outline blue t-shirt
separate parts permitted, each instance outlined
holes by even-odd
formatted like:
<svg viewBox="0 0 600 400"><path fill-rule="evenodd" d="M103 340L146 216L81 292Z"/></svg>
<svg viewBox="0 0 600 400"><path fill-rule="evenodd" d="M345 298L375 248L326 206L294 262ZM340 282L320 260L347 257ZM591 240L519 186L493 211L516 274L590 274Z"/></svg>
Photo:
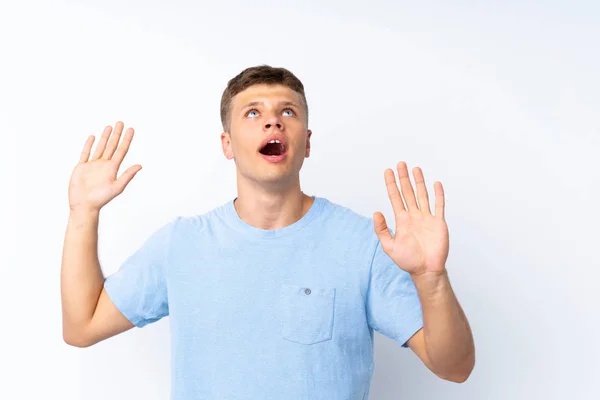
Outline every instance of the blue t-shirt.
<svg viewBox="0 0 600 400"><path fill-rule="evenodd" d="M423 326L422 309L414 283L409 274L399 268L383 251L373 228L373 220L321 197L316 197L310 209L299 221L280 229L265 230L254 227L240 219L231 200L202 215L177 217L153 233L138 250L127 259L118 271L105 279L105 290L121 312L139 328L169 315L171 336L171 399L176 400L209 399L257 399L363 400L368 398L373 369L373 330L377 331L407 348L406 341Z"/></svg>

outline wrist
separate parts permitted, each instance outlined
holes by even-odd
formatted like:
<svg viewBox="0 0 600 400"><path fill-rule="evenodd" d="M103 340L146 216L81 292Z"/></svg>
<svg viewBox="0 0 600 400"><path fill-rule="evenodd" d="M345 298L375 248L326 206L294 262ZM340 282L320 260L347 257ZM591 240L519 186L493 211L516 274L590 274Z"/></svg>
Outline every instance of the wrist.
<svg viewBox="0 0 600 400"><path fill-rule="evenodd" d="M70 208L69 219L77 221L82 220L96 219L99 217L100 209L88 208L79 207L77 208Z"/></svg>
<svg viewBox="0 0 600 400"><path fill-rule="evenodd" d="M429 272L416 275L410 275L418 291L431 295L437 293L447 285L449 281L448 274L445 268L442 272Z"/></svg>

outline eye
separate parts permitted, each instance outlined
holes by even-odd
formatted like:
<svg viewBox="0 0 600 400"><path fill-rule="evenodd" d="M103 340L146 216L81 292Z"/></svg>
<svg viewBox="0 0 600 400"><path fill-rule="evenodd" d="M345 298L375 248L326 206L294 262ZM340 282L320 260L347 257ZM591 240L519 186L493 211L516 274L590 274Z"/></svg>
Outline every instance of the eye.
<svg viewBox="0 0 600 400"><path fill-rule="evenodd" d="M291 109L285 109L284 112L286 112L286 111L291 113L292 114L288 116L292 116L295 115L293 110Z"/></svg>
<svg viewBox="0 0 600 400"><path fill-rule="evenodd" d="M249 110L246 114L246 116L252 117L254 117L250 114L254 112L255 113L258 115L258 111L256 109L253 109Z"/></svg>

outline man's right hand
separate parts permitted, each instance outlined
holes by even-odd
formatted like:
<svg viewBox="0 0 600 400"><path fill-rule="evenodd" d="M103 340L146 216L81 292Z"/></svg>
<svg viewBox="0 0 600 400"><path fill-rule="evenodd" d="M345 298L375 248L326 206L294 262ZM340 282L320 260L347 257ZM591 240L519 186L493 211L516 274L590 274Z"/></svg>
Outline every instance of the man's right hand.
<svg viewBox="0 0 600 400"><path fill-rule="evenodd" d="M95 150L94 154L90 157L92 147L95 138L92 134L87 140L82 151L79 162L73 170L69 185L69 202L71 211L88 211L97 212L105 205L122 192L135 175L142 167L138 164L131 166L117 178L119 168L128 150L134 134L133 128L128 128L120 144L119 140L124 127L123 123L118 121L111 136L112 126L106 126Z"/></svg>

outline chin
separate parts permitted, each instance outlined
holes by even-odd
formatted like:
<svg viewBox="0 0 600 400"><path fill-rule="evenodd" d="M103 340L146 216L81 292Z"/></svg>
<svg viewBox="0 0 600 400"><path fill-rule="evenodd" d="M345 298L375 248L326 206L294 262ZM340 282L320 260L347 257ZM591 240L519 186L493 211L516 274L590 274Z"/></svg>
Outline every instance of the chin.
<svg viewBox="0 0 600 400"><path fill-rule="evenodd" d="M271 172L264 173L259 175L257 181L261 183L272 185L282 185L289 182L293 181L293 175L283 171L269 171Z"/></svg>

